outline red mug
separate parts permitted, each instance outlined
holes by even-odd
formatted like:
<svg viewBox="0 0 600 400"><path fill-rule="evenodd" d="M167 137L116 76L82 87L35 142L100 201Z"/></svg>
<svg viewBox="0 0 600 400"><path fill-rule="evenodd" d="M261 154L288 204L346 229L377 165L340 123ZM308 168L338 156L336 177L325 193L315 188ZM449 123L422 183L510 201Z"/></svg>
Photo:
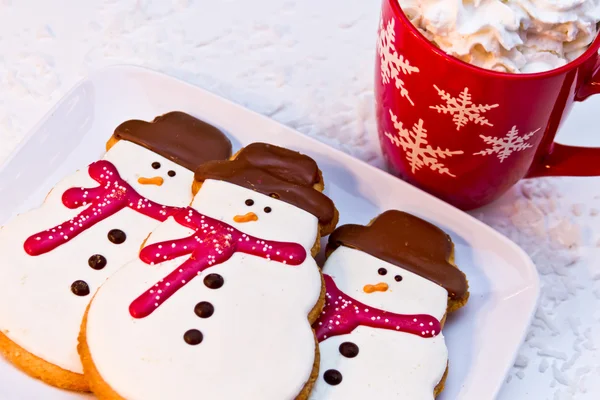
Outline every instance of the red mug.
<svg viewBox="0 0 600 400"><path fill-rule="evenodd" d="M462 209L468 210L490 203L524 177L551 176L600 176L600 149L568 146L554 143L555 135L576 101L581 101L593 94L600 93L600 35L584 54L565 66L546 72L530 74L513 74L490 71L467 64L447 54L428 41L408 20L396 0L383 0L376 59L375 99L379 138L384 156L391 172L414 185Z"/></svg>

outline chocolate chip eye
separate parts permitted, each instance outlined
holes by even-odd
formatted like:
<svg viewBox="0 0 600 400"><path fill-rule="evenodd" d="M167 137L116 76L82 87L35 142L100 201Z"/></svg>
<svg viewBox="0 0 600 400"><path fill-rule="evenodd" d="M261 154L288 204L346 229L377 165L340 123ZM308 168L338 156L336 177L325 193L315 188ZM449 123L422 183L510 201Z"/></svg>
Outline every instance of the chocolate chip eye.
<svg viewBox="0 0 600 400"><path fill-rule="evenodd" d="M153 162L151 165L153 169L159 169L161 166L162 165L158 162Z"/></svg>
<svg viewBox="0 0 600 400"><path fill-rule="evenodd" d="M171 177L172 177L176 176L176 172L172 170L169 170L168 172L168 176Z"/></svg>
<svg viewBox="0 0 600 400"><path fill-rule="evenodd" d="M269 213L273 210L269 207L265 207L264 210L265 213Z"/></svg>
<svg viewBox="0 0 600 400"><path fill-rule="evenodd" d="M378 274L381 275L385 275L387 274L387 270L384 268L379 268L378 270Z"/></svg>
<svg viewBox="0 0 600 400"><path fill-rule="evenodd" d="M394 277L395 281L399 282L403 280L402 276L401 275L397 275Z"/></svg>
<svg viewBox="0 0 600 400"><path fill-rule="evenodd" d="M247 199L245 202L246 205L248 206L252 206L254 203L255 202L251 199Z"/></svg>

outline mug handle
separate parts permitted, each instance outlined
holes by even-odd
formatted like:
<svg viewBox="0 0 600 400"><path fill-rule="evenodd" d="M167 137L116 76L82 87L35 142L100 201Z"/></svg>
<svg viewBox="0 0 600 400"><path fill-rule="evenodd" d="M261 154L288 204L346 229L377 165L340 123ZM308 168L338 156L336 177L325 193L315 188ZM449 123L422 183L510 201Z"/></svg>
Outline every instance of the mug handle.
<svg viewBox="0 0 600 400"><path fill-rule="evenodd" d="M570 146L557 143L552 143L549 153L543 158L539 164L532 166L526 178L550 176L600 176L600 148ZM600 57L596 62L591 79L582 86L577 92L574 100L580 102L593 95L600 94Z"/></svg>

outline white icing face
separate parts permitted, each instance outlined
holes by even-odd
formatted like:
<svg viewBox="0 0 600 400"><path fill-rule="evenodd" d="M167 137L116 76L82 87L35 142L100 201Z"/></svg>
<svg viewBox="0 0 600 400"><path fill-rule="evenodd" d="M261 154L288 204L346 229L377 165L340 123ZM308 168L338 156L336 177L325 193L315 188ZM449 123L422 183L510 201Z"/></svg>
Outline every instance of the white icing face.
<svg viewBox="0 0 600 400"><path fill-rule="evenodd" d="M265 239L298 243L309 251L315 243L318 230L318 219L313 215L295 206L234 184L222 181L212 180L206 180L192 203L192 207L206 215L225 222L245 233ZM248 222L238 222L246 219Z"/></svg>
<svg viewBox="0 0 600 400"><path fill-rule="evenodd" d="M332 276L339 289L357 300L373 307L399 314L429 314L441 320L446 313L448 293L445 289L431 281L404 269L377 258L359 250L341 246L330 255L323 269L323 273Z"/></svg>
<svg viewBox="0 0 600 400"><path fill-rule="evenodd" d="M161 204L175 206L185 206L189 204L192 196L191 188L193 181L193 172L141 146L125 140L119 140L106 154L104 158L116 166L122 178L128 182L139 194Z"/></svg>

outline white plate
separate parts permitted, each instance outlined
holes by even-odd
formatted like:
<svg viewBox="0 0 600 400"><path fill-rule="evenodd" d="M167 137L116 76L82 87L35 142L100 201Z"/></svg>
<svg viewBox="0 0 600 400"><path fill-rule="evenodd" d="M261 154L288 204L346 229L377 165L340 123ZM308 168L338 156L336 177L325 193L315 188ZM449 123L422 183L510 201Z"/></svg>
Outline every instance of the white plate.
<svg viewBox="0 0 600 400"><path fill-rule="evenodd" d="M450 368L445 390L440 399L480 400L494 398L500 387L522 341L535 308L539 292L539 282L535 267L526 254L512 242L470 216L390 175L271 120L188 84L154 72L135 67L112 67L98 72L79 84L37 125L0 170L0 225L16 214L27 210L41 203L46 193L63 177L97 159L103 154L105 142L119 123L132 118L150 120L155 116L173 110L185 111L221 128L229 134L235 149L254 141L263 141L285 146L315 157L324 175L327 194L334 200L340 212L340 223L365 223L384 210L394 208L407 211L433 222L450 234L456 246L456 261L469 278L471 295L468 305L449 319L445 329L450 359ZM0 359L0 399L80 399L88 396L64 392L47 386L21 373Z"/></svg>

